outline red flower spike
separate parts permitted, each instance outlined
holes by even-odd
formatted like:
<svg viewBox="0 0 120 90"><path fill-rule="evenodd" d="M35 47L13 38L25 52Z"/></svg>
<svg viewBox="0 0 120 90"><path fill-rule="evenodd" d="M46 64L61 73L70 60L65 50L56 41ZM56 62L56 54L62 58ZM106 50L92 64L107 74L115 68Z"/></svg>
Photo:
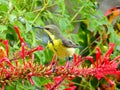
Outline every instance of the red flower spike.
<svg viewBox="0 0 120 90"><path fill-rule="evenodd" d="M5 76L8 72L9 73L7 69L4 67L2 67L0 73L2 76L4 74Z"/></svg>
<svg viewBox="0 0 120 90"><path fill-rule="evenodd" d="M14 30L15 29L19 39L21 43L25 41L23 39L20 35L20 34L19 30L17 26L14 26Z"/></svg>
<svg viewBox="0 0 120 90"><path fill-rule="evenodd" d="M24 65L18 64L18 61L15 60L16 63L15 68L13 65L7 57L3 59L0 59L0 64L1 68L0 75L4 77L2 79L0 79L4 81L4 78L5 77L7 80L7 77L9 82L9 78L13 78L14 81L14 75L19 78L15 78L15 80L18 80L20 78L22 78L22 81L27 78L22 77L20 77L24 75L23 74L27 77L31 84L34 85L34 81L32 80L32 76L41 77L51 77L55 80L54 81L52 84L48 84L46 87L49 89L47 90L56 90L60 86L64 79L66 80L70 80L75 77L78 76L78 77L85 76L93 76L97 78L99 81L101 78L105 78L111 85L114 85L114 81L113 83L110 79L106 78L107 75L116 74L120 75L120 71L117 68L120 62L116 62L120 57L120 56L117 57L112 60L110 60L110 56L113 50L114 46L114 44L110 44L110 47L108 51L105 55L101 55L100 50L97 46L96 51L96 64L92 56L87 56L82 58L81 56L74 55L73 64L67 62L65 66L60 66L56 65L56 59L56 56L54 56L52 60L50 65L47 66L35 64L34 63L30 61L25 63ZM24 61L24 59L27 55L30 60L32 57L34 61L34 56L30 56L33 55L34 55L33 52L41 50L43 50L43 47L41 46L39 46L29 50L24 47L26 46L24 42L24 41L20 35L18 28L18 27L14 26L16 27L14 27L18 35L19 40L20 39L21 48L20 55L19 54L18 58L23 58ZM81 61L84 61L84 59L87 60L91 61L94 66L95 67L84 67L78 68L79 64L80 66ZM69 87L64 89L65 90L74 90L76 89L76 85L75 87L73 83L73 85L69 85ZM53 74L52 66L55 65L57 66L55 67L57 68L55 72ZM9 44L5 42L4 42L7 46ZM6 83L2 86L6 85ZM7 64L7 67L5 66ZM3 64L5 63L5 65ZM29 73L28 71L29 69ZM23 71L24 73L22 73ZM68 70L65 70L66 69Z"/></svg>
<svg viewBox="0 0 120 90"><path fill-rule="evenodd" d="M34 81L32 79L32 73L29 73L28 75L28 79L32 86L33 84L34 86Z"/></svg>
<svg viewBox="0 0 120 90"><path fill-rule="evenodd" d="M70 87L63 89L66 90L75 90L76 89L76 85L75 87L74 82L70 82L69 84L65 84L65 86L69 86Z"/></svg>
<svg viewBox="0 0 120 90"><path fill-rule="evenodd" d="M55 84L58 84L63 78L60 76L56 77L54 77L54 80Z"/></svg>
<svg viewBox="0 0 120 90"><path fill-rule="evenodd" d="M45 49L41 46L37 46L39 47L36 47L30 50L25 54L28 55L29 55L36 51L42 50Z"/></svg>
<svg viewBox="0 0 120 90"><path fill-rule="evenodd" d="M38 46L38 48L37 46L35 51L41 50L45 50L44 49L42 46Z"/></svg>
<svg viewBox="0 0 120 90"><path fill-rule="evenodd" d="M105 57L110 57L110 56L112 53L114 49L115 44L114 43L110 43L109 46L109 48L106 54L105 53Z"/></svg>
<svg viewBox="0 0 120 90"><path fill-rule="evenodd" d="M114 84L115 83L111 80L105 77L104 78L112 87Z"/></svg>
<svg viewBox="0 0 120 90"><path fill-rule="evenodd" d="M50 83L43 85L49 90L50 90L50 89L52 86L52 84Z"/></svg>
<svg viewBox="0 0 120 90"><path fill-rule="evenodd" d="M97 68L95 71L97 72L93 75L98 79L99 80L104 77L104 73L102 73L102 69Z"/></svg>
<svg viewBox="0 0 120 90"><path fill-rule="evenodd" d="M104 57L103 62L105 63L103 64L108 64L110 62L109 59L111 57ZM101 62L101 64L102 64L102 63Z"/></svg>
<svg viewBox="0 0 120 90"><path fill-rule="evenodd" d="M70 65L70 61L67 61L65 66L64 69L67 69Z"/></svg>
<svg viewBox="0 0 120 90"><path fill-rule="evenodd" d="M34 54L31 55L32 63L34 62Z"/></svg>
<svg viewBox="0 0 120 90"><path fill-rule="evenodd" d="M21 52L22 50L22 58L24 61L25 53L25 47L24 49L25 45L22 41L21 45L22 49Z"/></svg>
<svg viewBox="0 0 120 90"><path fill-rule="evenodd" d="M30 76L28 79L33 87L34 83L34 82Z"/></svg>
<svg viewBox="0 0 120 90"><path fill-rule="evenodd" d="M96 49L96 65L97 67L100 61L101 64L100 56L101 58L100 48L98 46Z"/></svg>
<svg viewBox="0 0 120 90"><path fill-rule="evenodd" d="M5 86L6 85L2 84L2 89L0 90L4 90Z"/></svg>
<svg viewBox="0 0 120 90"><path fill-rule="evenodd" d="M58 76L56 77L54 77L54 85L48 90L56 90L57 87L61 84L65 77L64 75L64 77Z"/></svg>
<svg viewBox="0 0 120 90"><path fill-rule="evenodd" d="M114 62L119 59L120 59L120 55L116 57L111 61Z"/></svg>
<svg viewBox="0 0 120 90"><path fill-rule="evenodd" d="M7 58L2 58L4 59L0 59L0 63L5 62L9 65L9 67L13 68L13 66L9 59Z"/></svg>
<svg viewBox="0 0 120 90"><path fill-rule="evenodd" d="M3 43L4 44L6 48L6 53L8 58L9 49L8 42L8 40L4 40Z"/></svg>
<svg viewBox="0 0 120 90"><path fill-rule="evenodd" d="M17 68L18 65L18 60L15 60L15 64Z"/></svg>
<svg viewBox="0 0 120 90"><path fill-rule="evenodd" d="M80 66L79 65L82 61L82 60L81 56L78 56L78 64L77 62L76 66Z"/></svg>
<svg viewBox="0 0 120 90"><path fill-rule="evenodd" d="M76 86L72 86L70 87L63 90L76 90Z"/></svg>
<svg viewBox="0 0 120 90"><path fill-rule="evenodd" d="M82 58L80 57L82 56L78 56L74 54L73 59L74 57L73 61L73 65L78 67L80 63Z"/></svg>
<svg viewBox="0 0 120 90"><path fill-rule="evenodd" d="M53 71L52 69L48 71L46 71L46 75L49 75L54 72Z"/></svg>
<svg viewBox="0 0 120 90"><path fill-rule="evenodd" d="M75 54L72 56L74 57L73 62L75 64L77 59L77 55Z"/></svg>
<svg viewBox="0 0 120 90"><path fill-rule="evenodd" d="M34 68L31 62L28 62L30 68L31 66L32 70Z"/></svg>
<svg viewBox="0 0 120 90"><path fill-rule="evenodd" d="M6 79L8 79L12 76L11 75L10 73L6 73Z"/></svg>
<svg viewBox="0 0 120 90"><path fill-rule="evenodd" d="M24 64L24 68L26 71L27 67L27 64Z"/></svg>
<svg viewBox="0 0 120 90"><path fill-rule="evenodd" d="M95 67L96 65L94 64L94 60L92 56L86 56L85 59L90 61Z"/></svg>

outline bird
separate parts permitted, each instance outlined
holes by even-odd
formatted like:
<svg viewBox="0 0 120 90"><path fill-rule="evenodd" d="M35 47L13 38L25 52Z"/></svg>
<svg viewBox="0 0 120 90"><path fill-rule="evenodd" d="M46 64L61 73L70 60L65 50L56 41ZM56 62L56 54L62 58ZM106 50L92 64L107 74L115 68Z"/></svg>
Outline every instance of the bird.
<svg viewBox="0 0 120 90"><path fill-rule="evenodd" d="M34 28L37 28L42 30L46 32L49 38L47 45L49 49L55 53L58 58L65 58L72 57L75 52L76 48L80 47L79 46L71 40L66 38L62 33L58 27L56 25L50 24L51 25L47 25L43 27L39 26L34 26Z"/></svg>

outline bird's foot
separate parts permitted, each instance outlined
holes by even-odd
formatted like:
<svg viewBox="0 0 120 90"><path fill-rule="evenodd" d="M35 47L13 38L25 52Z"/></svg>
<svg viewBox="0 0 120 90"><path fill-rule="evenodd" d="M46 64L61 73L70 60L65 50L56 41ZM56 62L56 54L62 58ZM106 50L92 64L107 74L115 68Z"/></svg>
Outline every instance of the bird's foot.
<svg viewBox="0 0 120 90"><path fill-rule="evenodd" d="M56 66L59 60L59 58L57 58L57 59L52 66L52 72L54 73L56 70Z"/></svg>
<svg viewBox="0 0 120 90"><path fill-rule="evenodd" d="M69 69L71 62L69 61L73 60L73 57L67 57L66 60L66 64L64 69L67 70Z"/></svg>

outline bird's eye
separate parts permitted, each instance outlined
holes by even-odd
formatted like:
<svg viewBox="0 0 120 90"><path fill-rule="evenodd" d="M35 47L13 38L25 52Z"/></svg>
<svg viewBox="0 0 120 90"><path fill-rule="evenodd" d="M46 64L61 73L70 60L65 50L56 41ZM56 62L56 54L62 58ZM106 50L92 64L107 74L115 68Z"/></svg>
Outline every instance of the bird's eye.
<svg viewBox="0 0 120 90"><path fill-rule="evenodd" d="M50 30L50 28L45 28L46 30Z"/></svg>

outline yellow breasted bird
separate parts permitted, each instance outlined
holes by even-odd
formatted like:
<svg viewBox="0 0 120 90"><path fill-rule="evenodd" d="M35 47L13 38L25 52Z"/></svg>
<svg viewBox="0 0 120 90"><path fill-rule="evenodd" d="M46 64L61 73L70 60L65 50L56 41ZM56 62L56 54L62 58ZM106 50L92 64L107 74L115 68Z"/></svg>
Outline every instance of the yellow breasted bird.
<svg viewBox="0 0 120 90"><path fill-rule="evenodd" d="M75 52L75 48L76 48L80 47L76 45L78 44L73 43L72 41L68 39L63 35L58 27L54 25L47 25L43 27L37 26L34 27L37 28L44 30L48 35L49 37L48 45L49 49L53 51L57 56L58 58L62 58L71 57Z"/></svg>

